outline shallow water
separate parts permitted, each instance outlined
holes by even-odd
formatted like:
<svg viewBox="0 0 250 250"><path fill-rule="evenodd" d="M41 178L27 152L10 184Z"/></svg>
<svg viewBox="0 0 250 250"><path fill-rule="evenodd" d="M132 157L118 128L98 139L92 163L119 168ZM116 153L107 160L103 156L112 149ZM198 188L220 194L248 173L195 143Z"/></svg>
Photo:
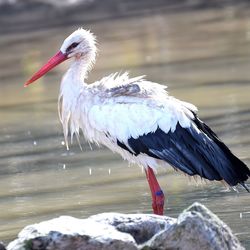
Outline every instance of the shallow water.
<svg viewBox="0 0 250 250"><path fill-rule="evenodd" d="M0 38L0 82L1 86L0 97L0 209L0 239L7 242L15 237L16 233L26 225L65 214L82 218L95 213L112 211L130 213L140 212L151 213L151 202L150 193L142 169L136 166L131 166L104 148L91 147L82 141L83 153L75 143L67 152L63 142L62 129L57 116L57 98L60 78L67 67L66 63L29 88L23 88L23 82L45 61L56 52L65 36L75 29L75 25L14 34L5 35ZM193 103L200 108L199 116L210 125L227 144L234 153L250 166L250 40L250 9L229 8L182 12L171 14L158 13L109 21L96 22L87 26L98 36L100 50L96 67L90 75L89 82L112 72L128 70L132 76L146 74L148 79L168 85L170 94ZM250 248L250 196L239 186L239 192L229 191L220 183L206 183L192 180L170 169L158 171L159 180L166 195L166 215L175 216L195 201L203 203L214 212L230 226L246 248Z"/></svg>

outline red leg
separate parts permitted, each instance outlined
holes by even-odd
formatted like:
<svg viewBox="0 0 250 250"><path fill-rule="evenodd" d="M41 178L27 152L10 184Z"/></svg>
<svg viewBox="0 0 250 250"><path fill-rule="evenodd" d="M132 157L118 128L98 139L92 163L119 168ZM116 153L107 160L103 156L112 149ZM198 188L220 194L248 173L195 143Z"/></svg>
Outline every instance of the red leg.
<svg viewBox="0 0 250 250"><path fill-rule="evenodd" d="M146 176L149 184L152 196L152 206L154 213L155 214L159 215L163 215L164 209L164 194L157 180L153 170L151 167L149 167L144 171L146 172Z"/></svg>

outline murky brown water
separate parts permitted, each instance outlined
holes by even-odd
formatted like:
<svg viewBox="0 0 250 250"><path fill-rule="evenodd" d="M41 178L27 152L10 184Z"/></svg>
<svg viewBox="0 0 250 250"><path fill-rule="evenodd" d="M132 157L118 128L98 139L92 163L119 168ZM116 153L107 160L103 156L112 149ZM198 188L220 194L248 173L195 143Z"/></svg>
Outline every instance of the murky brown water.
<svg viewBox="0 0 250 250"><path fill-rule="evenodd" d="M25 89L22 84L40 65L56 52L65 36L71 33L77 26L1 36L0 41L0 82L1 86L0 97L0 224L0 239L7 242L15 237L16 233L26 225L64 214L83 217L96 213L111 211L130 213L138 212L151 213L151 199L144 173L139 167L133 166L129 167L120 157L103 148L91 151L88 145L83 143L83 152L74 144L68 153L63 144L62 129L57 116L57 97L60 79L67 66L63 65L36 84ZM162 14L111 21L105 21L88 26L98 37L100 50L97 65L90 76L90 81L115 71L129 70L132 76L146 74L149 80L168 84L170 94L193 103L200 108L200 117L207 122L240 158L250 165L250 17L250 10L229 7L221 10L191 11L184 13ZM166 214L174 217L184 208L196 201L202 202L228 224L239 237L243 245L250 248L250 195L240 188L238 193L233 191L227 192L220 183L197 184L195 181L169 170L159 170L158 176L167 197Z"/></svg>

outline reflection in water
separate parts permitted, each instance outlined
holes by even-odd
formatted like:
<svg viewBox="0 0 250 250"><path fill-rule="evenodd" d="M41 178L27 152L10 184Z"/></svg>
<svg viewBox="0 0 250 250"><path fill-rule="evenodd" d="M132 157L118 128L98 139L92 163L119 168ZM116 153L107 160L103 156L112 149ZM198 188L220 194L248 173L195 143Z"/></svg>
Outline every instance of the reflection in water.
<svg viewBox="0 0 250 250"><path fill-rule="evenodd" d="M106 211L151 213L150 195L143 171L137 167L131 166L107 150L93 146L93 151L82 141L83 153L75 143L67 153L63 140L62 129L57 116L57 99L60 77L68 65L62 66L37 83L25 90L22 85L30 74L55 53L64 37L76 27L64 27L51 30L35 31L24 34L4 36L0 42L1 51L0 66L1 89L0 96L0 114L1 118L0 129L0 238L7 241L14 238L17 232L25 225L64 214L82 217ZM115 71L129 69L132 75L147 74L147 78L154 81L168 84L170 93L181 99L194 103L200 108L200 115L222 138L237 155L249 165L250 135L250 81L250 46L249 42L250 20L247 10L231 9L229 15L227 9L177 13L173 15L155 14L149 17L144 16L122 20L98 22L90 26L99 39L100 52L97 65L90 77L91 81ZM159 170L159 180L167 196L166 215L175 216L183 209L195 201L200 201L211 209L231 227L245 246L250 246L250 208L249 195L240 188L239 193L228 191L219 183L202 183L191 180L169 168L168 170ZM240 15L232 15L240 11Z"/></svg>

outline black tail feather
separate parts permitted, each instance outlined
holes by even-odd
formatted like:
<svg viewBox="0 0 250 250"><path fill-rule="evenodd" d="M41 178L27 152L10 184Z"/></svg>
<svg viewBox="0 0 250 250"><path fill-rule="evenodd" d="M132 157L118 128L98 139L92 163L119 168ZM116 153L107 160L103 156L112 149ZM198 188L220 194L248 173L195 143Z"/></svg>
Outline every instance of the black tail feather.
<svg viewBox="0 0 250 250"><path fill-rule="evenodd" d="M198 128L200 130L207 135L210 139L214 141L223 152L228 160L228 162L227 169L223 169L226 170L220 173L222 177L228 184L232 186L237 186L235 185L240 184L249 192L248 188L244 182L250 177L250 169L238 158L233 154L230 150L218 137L210 128L195 115L195 119L193 120L196 125ZM226 177L225 175L230 174L231 178Z"/></svg>
<svg viewBox="0 0 250 250"><path fill-rule="evenodd" d="M246 191L250 193L250 191L248 185L243 182L241 182L240 185L245 188Z"/></svg>

